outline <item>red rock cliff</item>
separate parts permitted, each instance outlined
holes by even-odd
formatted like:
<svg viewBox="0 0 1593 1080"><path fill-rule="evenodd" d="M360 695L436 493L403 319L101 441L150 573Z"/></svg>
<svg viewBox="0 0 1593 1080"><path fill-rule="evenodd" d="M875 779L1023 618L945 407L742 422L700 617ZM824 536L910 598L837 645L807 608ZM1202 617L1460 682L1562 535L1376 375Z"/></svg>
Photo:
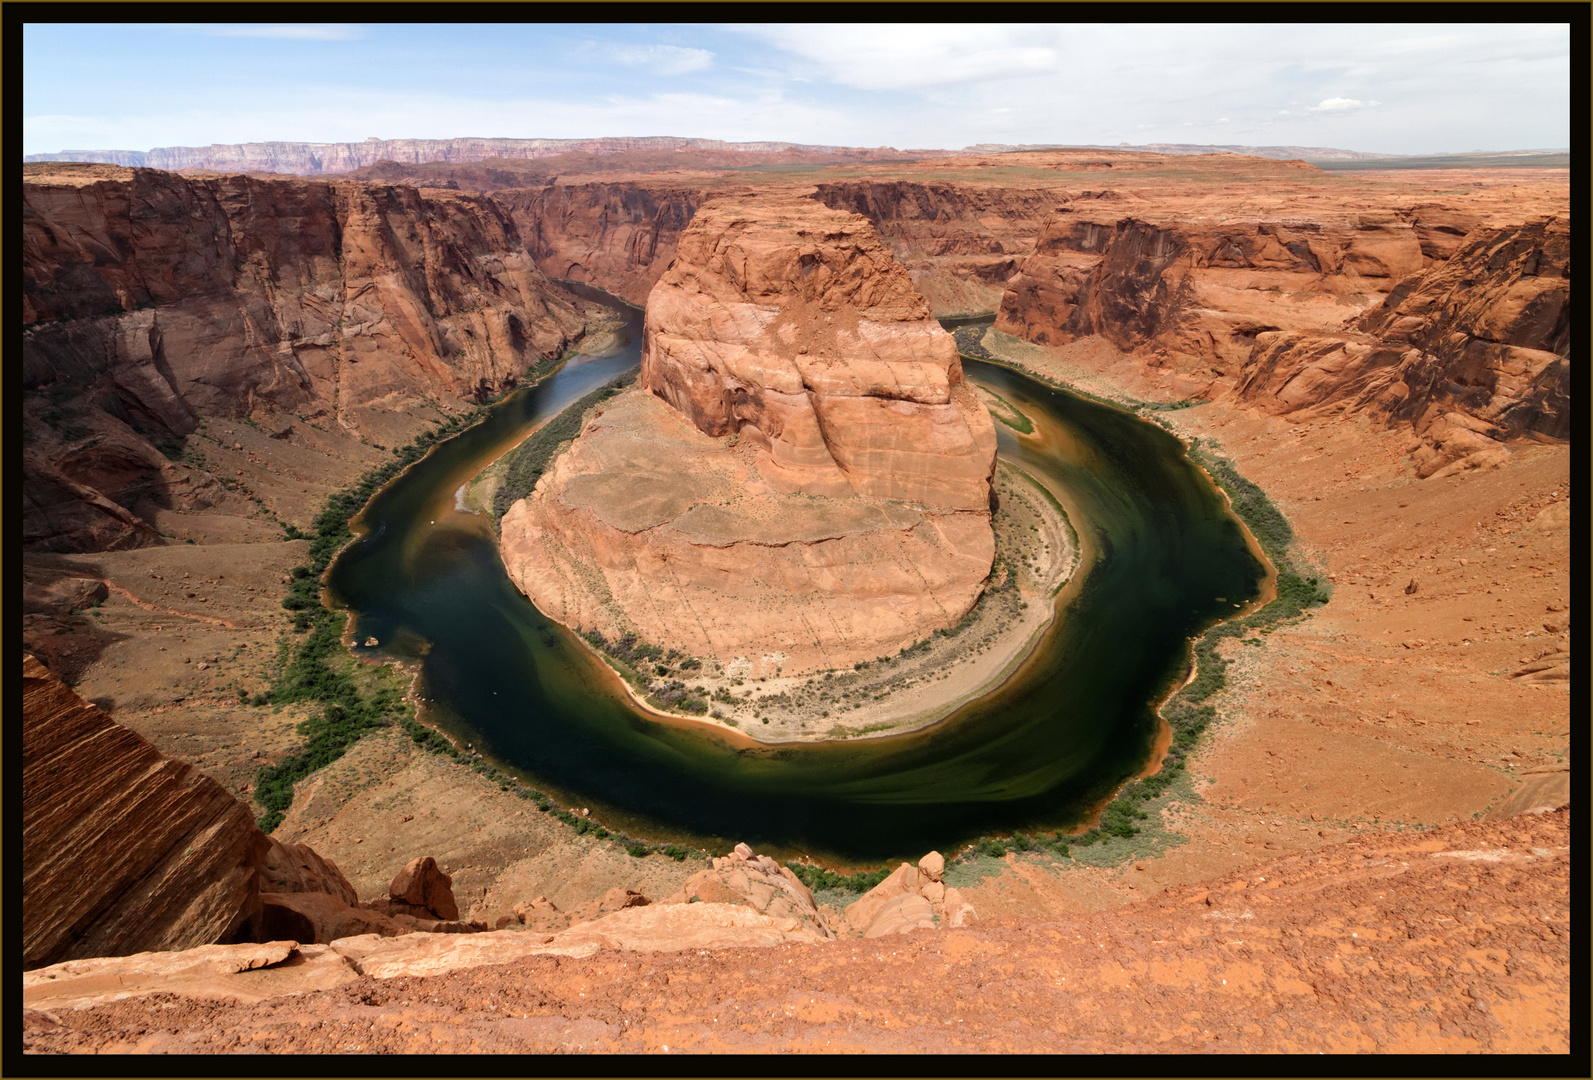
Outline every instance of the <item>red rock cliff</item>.
<svg viewBox="0 0 1593 1080"><path fill-rule="evenodd" d="M728 671L764 674L834 668L888 654L960 619L979 597L995 556L989 509L996 443L990 417L964 381L955 346L865 219L800 199L764 204L712 203L696 212L671 268L649 298L640 385L594 411L581 435L501 521L503 557L511 578L550 618L615 637L630 633L719 662Z"/></svg>
<svg viewBox="0 0 1593 1080"><path fill-rule="evenodd" d="M154 449L194 430L199 415L245 415L253 409L321 409L357 431L362 409L403 409L440 394L459 395L511 386L538 359L559 353L582 323L572 299L536 269L507 213L481 196L338 181L255 180L244 176L197 178L103 165L25 166L23 196L24 378L27 473L25 543L69 551L134 546L154 539L132 507L142 494L180 499L182 483L206 484ZM61 422L63 408L78 414L74 422Z"/></svg>
<svg viewBox="0 0 1593 1080"><path fill-rule="evenodd" d="M927 303L879 240L868 220L802 200L772 205L720 201L702 209L680 241L676 260L649 297L640 382L711 436L741 434L766 448L765 480L780 490L877 496L964 510L983 510L989 504L996 445L991 420L963 378L955 342L931 317Z"/></svg>
<svg viewBox="0 0 1593 1080"><path fill-rule="evenodd" d="M1506 228L1475 230L1448 260L1399 283L1383 301L1341 331L1314 335L1282 332L1260 333L1238 389L1242 396L1276 413L1335 408L1384 414L1390 422L1411 421L1423 444L1416 451L1418 476L1430 476L1490 464L1509 454L1503 440L1532 434L1561 440L1570 437L1570 245L1568 221L1556 216Z"/></svg>

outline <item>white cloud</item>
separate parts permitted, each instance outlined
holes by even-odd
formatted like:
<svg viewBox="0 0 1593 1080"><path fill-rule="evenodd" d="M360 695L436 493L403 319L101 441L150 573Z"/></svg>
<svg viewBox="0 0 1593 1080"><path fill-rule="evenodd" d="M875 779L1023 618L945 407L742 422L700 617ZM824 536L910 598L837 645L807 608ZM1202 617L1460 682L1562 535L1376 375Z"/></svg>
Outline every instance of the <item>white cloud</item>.
<svg viewBox="0 0 1593 1080"><path fill-rule="evenodd" d="M932 25L805 24L736 27L800 58L808 74L816 70L829 81L864 90L929 90L969 83L981 83L1057 72L1059 57L1055 48L1037 43L1033 28L987 24L964 26ZM1037 35L1043 41L1050 33Z"/></svg>
<svg viewBox="0 0 1593 1080"><path fill-rule="evenodd" d="M347 24L272 24L247 26L233 25L210 25L183 27L208 37L275 39L317 41L357 40L364 37L363 27Z"/></svg>
<svg viewBox="0 0 1593 1080"><path fill-rule="evenodd" d="M620 45L609 50L608 56L616 62L629 66L646 69L657 75L672 76L702 70L710 66L715 54L709 50L665 45Z"/></svg>
<svg viewBox="0 0 1593 1080"><path fill-rule="evenodd" d="M1378 106L1379 102L1373 101L1361 101L1348 98L1335 97L1325 99L1315 106L1310 107L1309 112L1340 112Z"/></svg>

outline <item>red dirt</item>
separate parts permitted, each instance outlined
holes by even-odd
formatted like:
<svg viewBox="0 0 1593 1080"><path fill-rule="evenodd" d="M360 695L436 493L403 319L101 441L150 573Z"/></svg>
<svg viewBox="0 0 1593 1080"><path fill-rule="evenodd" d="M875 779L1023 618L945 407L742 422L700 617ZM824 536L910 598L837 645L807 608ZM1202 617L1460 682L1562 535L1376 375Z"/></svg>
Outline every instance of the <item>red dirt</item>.
<svg viewBox="0 0 1593 1080"><path fill-rule="evenodd" d="M1055 921L1024 921L813 946L672 953L601 953L585 960L545 957L425 978L361 979L342 987L243 1006L162 995L80 1010L23 1014L24 1052L306 1053L770 1052L1401 1052L1568 1053L1570 1029L1569 812L1561 811L1406 834L1370 835L1255 867L1120 909Z"/></svg>

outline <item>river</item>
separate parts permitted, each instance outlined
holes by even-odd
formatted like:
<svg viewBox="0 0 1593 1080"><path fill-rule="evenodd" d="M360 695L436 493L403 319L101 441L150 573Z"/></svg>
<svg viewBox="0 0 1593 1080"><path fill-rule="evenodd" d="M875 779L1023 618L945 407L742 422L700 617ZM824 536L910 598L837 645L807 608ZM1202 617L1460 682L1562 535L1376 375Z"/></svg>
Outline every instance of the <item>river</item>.
<svg viewBox="0 0 1593 1080"><path fill-rule="evenodd" d="M841 862L870 862L945 850L979 834L1069 828L1146 763L1159 724L1152 706L1187 673L1190 639L1256 595L1264 575L1222 497L1169 433L1124 411L1054 389L1001 366L965 358L965 373L1026 413L1036 430L1021 436L998 422L999 452L1056 491L1079 533L1084 556L1077 579L1055 599L1062 609L1029 658L1005 684L928 729L896 737L756 749L733 746L707 729L651 722L631 707L571 633L545 617L507 580L488 521L455 505L459 487L545 420L637 362L641 312L626 307L627 322L610 353L575 357L554 375L496 405L483 422L443 443L375 496L353 523L357 538L335 561L327 578L331 598L355 613L354 640L379 639L373 654L419 664L426 718L568 805L588 808L605 826L641 837L721 845L743 840L780 857L805 854Z"/></svg>

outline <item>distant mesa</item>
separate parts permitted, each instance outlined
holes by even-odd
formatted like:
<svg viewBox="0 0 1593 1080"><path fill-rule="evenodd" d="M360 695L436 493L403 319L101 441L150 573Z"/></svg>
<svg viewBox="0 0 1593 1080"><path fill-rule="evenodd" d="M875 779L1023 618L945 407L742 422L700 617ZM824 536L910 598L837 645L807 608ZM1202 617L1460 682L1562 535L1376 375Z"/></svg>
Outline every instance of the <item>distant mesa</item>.
<svg viewBox="0 0 1593 1080"><path fill-rule="evenodd" d="M765 154L820 152L844 160L898 160L908 155L892 148L855 148L779 142L730 142L712 139L656 136L577 139L514 138L384 139L369 137L360 142L259 142L191 147L159 147L144 151L120 150L77 150L26 155L24 162L92 162L167 170L202 169L229 172L272 172L312 176L347 172L384 161L412 164L435 162L476 162L492 159L534 159L569 153L603 154L648 151L707 150Z"/></svg>
<svg viewBox="0 0 1593 1080"><path fill-rule="evenodd" d="M681 237L677 258L649 295L639 385L595 411L574 444L502 519L502 545L509 574L542 611L560 622L614 637L628 632L724 663L774 657L787 675L872 660L956 623L977 601L994 559L991 505L996 442L992 421L963 377L957 349L867 219L804 200L751 203L727 200L703 205Z"/></svg>

